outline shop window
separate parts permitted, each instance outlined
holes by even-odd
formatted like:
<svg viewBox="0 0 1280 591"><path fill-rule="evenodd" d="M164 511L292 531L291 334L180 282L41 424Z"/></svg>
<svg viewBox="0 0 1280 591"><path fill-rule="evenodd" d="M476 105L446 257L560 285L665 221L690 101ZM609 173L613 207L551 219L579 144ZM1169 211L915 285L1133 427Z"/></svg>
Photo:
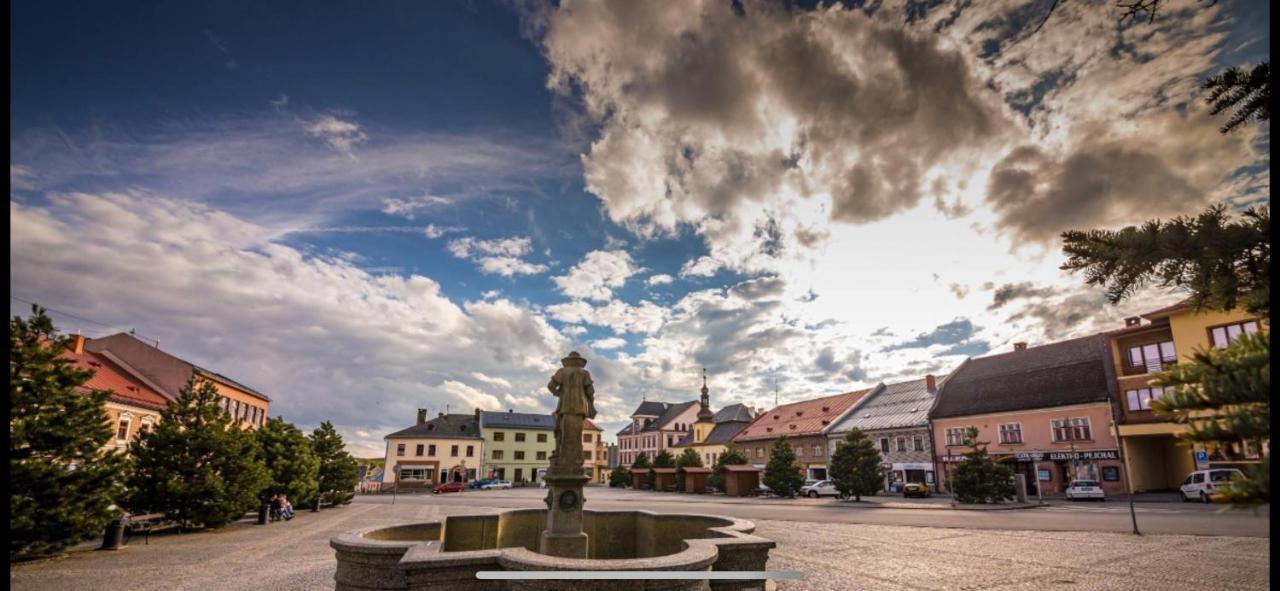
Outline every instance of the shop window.
<svg viewBox="0 0 1280 591"><path fill-rule="evenodd" d="M1255 334L1258 330L1258 322L1251 320L1248 321L1220 326L1209 329L1209 335L1214 346L1218 348L1225 348L1243 334Z"/></svg>
<svg viewBox="0 0 1280 591"><path fill-rule="evenodd" d="M400 473L399 480L404 481L426 481L429 477L427 469L417 468L401 468Z"/></svg>
<svg viewBox="0 0 1280 591"><path fill-rule="evenodd" d="M1084 441L1091 440L1091 430L1088 418L1066 418L1051 421L1054 442L1069 441Z"/></svg>
<svg viewBox="0 0 1280 591"><path fill-rule="evenodd" d="M397 444L396 455L399 456L405 456L406 445L404 444Z"/></svg>
<svg viewBox="0 0 1280 591"><path fill-rule="evenodd" d="M949 428L945 430L946 440L946 445L951 446L957 446L964 445L968 430L968 427L958 427L954 428Z"/></svg>
<svg viewBox="0 0 1280 591"><path fill-rule="evenodd" d="M1024 442L1022 436L1020 423L1011 423L1009 424L1001 424L999 427L999 441L1003 444L1020 444Z"/></svg>

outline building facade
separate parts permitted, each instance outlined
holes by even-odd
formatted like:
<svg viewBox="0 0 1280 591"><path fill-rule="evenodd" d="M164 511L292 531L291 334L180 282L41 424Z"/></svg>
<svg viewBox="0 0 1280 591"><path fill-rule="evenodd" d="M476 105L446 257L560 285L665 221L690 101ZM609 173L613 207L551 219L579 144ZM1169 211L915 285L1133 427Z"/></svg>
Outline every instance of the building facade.
<svg viewBox="0 0 1280 591"><path fill-rule="evenodd" d="M168 405L168 399L161 394L158 388L136 370L114 356L92 352L85 349L86 338L76 334L70 347L62 356L78 368L93 371L92 377L78 389L85 392L96 390L108 390L112 392L104 406L107 423L112 427L113 437L104 447L118 451L127 451L128 445L141 434L154 428L160 422L160 412Z"/></svg>
<svg viewBox="0 0 1280 591"><path fill-rule="evenodd" d="M631 423L618 432L617 436L621 464L628 466L633 463L640 453L644 453L652 460L659 452L671 448L691 431L699 406L697 401L674 403L651 401L644 401L632 414Z"/></svg>
<svg viewBox="0 0 1280 591"><path fill-rule="evenodd" d="M794 449L797 462L808 479L821 480L826 479L829 454L828 431L831 426L841 420L870 389L866 389L778 406L759 415L733 438L733 444L740 449L757 468L764 469L768 462L771 448L778 439L785 436Z"/></svg>
<svg viewBox="0 0 1280 591"><path fill-rule="evenodd" d="M1061 494L1073 479L1098 480L1108 495L1126 493L1111 401L1116 390L1106 335L1096 335L1030 348L1019 342L1013 352L966 360L940 387L937 401L930 413L936 463L941 467L942 489L946 489L948 473L972 449L965 445L965 432L972 427L978 429L978 442L988 442L987 451L995 461L1005 463L1026 479L1028 494Z"/></svg>
<svg viewBox="0 0 1280 591"><path fill-rule="evenodd" d="M474 414L440 414L428 421L426 409L418 409L417 424L386 436L386 451L383 475L383 490L393 487L398 489L427 488L443 482L467 482L476 478L485 451L479 425L479 410Z"/></svg>
<svg viewBox="0 0 1280 591"><path fill-rule="evenodd" d="M685 449L693 449L698 455L705 467L714 466L716 462L732 443L734 437L753 421L756 415L749 406L741 404L733 404L713 413L710 406L709 390L704 377L699 406L692 429L671 448L672 454L678 457L683 454Z"/></svg>
<svg viewBox="0 0 1280 591"><path fill-rule="evenodd" d="M553 415L542 413L516 413L509 409L507 412L481 411L479 417L481 432L486 444L486 449L481 472L485 478L507 480L518 486L538 482L549 466L549 457L555 446L554 430L555 420Z"/></svg>
<svg viewBox="0 0 1280 591"><path fill-rule="evenodd" d="M839 421L833 424L828 433L828 448L834 451L850 430L856 428L866 433L881 453L884 472L884 490L897 492L904 483L924 483L937 491L938 483L934 462L933 439L929 424L928 413L933 404L938 388L938 377L928 375L921 379L894 384L879 384L859 402L855 408Z"/></svg>
<svg viewBox="0 0 1280 591"><path fill-rule="evenodd" d="M1115 401L1120 419L1119 434L1134 492L1176 490L1191 471L1213 467L1242 467L1259 462L1266 442L1242 441L1229 446L1193 446L1180 439L1187 427L1156 415L1151 409L1151 402L1160 399L1165 392L1151 383L1153 375L1175 364L1189 361L1197 351L1214 347L1224 347L1240 335L1268 330L1268 325L1262 320L1243 311L1224 312L1192 309L1187 299L1176 304L1126 320L1124 328L1108 333L1112 361L1116 369L1118 395Z"/></svg>
<svg viewBox="0 0 1280 591"><path fill-rule="evenodd" d="M584 474L590 478L590 483L601 484L606 483L608 463L608 448L603 440L604 431L589 419L584 419L583 432L583 442Z"/></svg>

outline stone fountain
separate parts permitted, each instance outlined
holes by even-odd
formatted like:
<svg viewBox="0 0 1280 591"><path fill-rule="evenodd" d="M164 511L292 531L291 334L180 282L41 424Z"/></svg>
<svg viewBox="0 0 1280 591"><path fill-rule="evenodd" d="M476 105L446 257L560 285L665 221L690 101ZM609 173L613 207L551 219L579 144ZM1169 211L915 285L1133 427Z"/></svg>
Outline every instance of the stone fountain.
<svg viewBox="0 0 1280 591"><path fill-rule="evenodd" d="M584 419L595 417L593 384L584 358L571 351L547 386L559 399L555 413L555 446L547 476L546 509L514 509L491 514L447 516L443 521L364 529L340 534L330 539L338 560L335 578L337 591L392 590L420 591L435 590L510 591L567 589L612 591L763 590L767 584L760 580L521 580L477 579L477 571L764 571L773 541L753 535L754 523L734 518L696 514L660 514L647 511L585 511L583 489L589 478L583 474L582 429Z"/></svg>

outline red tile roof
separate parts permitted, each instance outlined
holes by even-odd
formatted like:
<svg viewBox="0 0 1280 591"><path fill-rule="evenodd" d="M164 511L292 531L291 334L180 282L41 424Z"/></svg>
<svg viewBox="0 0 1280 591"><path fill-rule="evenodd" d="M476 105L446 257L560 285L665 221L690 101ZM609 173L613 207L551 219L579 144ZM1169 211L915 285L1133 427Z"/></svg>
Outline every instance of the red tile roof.
<svg viewBox="0 0 1280 591"><path fill-rule="evenodd" d="M94 371L94 375L81 387L88 390L112 390L111 400L118 403L154 410L162 410L167 404L167 399L153 388L145 383L127 368L103 355L86 350L79 354L69 350L63 353L62 357L71 360L76 367Z"/></svg>
<svg viewBox="0 0 1280 591"><path fill-rule="evenodd" d="M734 441L770 439L782 436L799 436L819 434L872 389L858 391L782 405L768 411L757 418L735 437Z"/></svg>
<svg viewBox="0 0 1280 591"><path fill-rule="evenodd" d="M604 430L597 426L589 419L584 418L584 422L583 427L584 430L602 431Z"/></svg>

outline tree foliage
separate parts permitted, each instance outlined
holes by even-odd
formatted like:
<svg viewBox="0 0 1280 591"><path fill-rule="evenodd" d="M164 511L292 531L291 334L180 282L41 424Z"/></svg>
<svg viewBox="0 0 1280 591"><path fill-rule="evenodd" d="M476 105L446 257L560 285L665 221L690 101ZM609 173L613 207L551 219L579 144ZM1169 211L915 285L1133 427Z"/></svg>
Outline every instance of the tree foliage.
<svg viewBox="0 0 1280 591"><path fill-rule="evenodd" d="M653 467L658 468L671 468L675 467L675 458L670 451L664 449L655 456L653 462ZM656 480L656 473L650 472L647 478L647 484L649 489L654 489Z"/></svg>
<svg viewBox="0 0 1280 591"><path fill-rule="evenodd" d="M178 400L170 404L162 413L160 422L152 431L139 437L129 446L135 467L128 483L129 491L127 505L134 513L161 512L187 526L201 524L208 527L218 527L238 519L255 506L258 493L271 481L261 458L261 451L254 433L234 424L229 414L219 405L217 388L210 382L194 376L181 389Z"/></svg>
<svg viewBox="0 0 1280 591"><path fill-rule="evenodd" d="M855 501L860 501L860 497L873 495L880 491L883 482L882 459L880 452L868 436L860 430L855 428L849 431L839 443L832 454L829 472L830 478L842 496L853 496Z"/></svg>
<svg viewBox="0 0 1280 591"><path fill-rule="evenodd" d="M1252 121L1260 122L1269 120L1270 79L1269 70L1269 62L1264 61L1254 66L1246 73L1238 67L1232 67L1204 81L1201 89L1209 91L1206 102L1212 106L1212 115L1218 115L1226 111L1232 112L1228 120L1221 129L1221 133L1229 133Z"/></svg>
<svg viewBox="0 0 1280 591"><path fill-rule="evenodd" d="M283 417L275 417L264 424L256 433L264 465L271 478L259 492L259 501L266 504L273 494L285 494L294 506L310 506L314 501L318 492L319 460L312 451L311 443L298 427L284 421Z"/></svg>
<svg viewBox="0 0 1280 591"><path fill-rule="evenodd" d="M1124 300L1149 284L1190 289L1192 307L1230 310L1241 307L1262 317L1269 317L1269 287L1270 229L1269 207L1251 208L1240 219L1230 220L1224 206L1216 205L1195 217L1179 217L1167 222L1149 221L1139 228L1132 226L1117 230L1068 231L1063 233L1064 251L1069 258L1060 268L1073 272L1083 272L1087 284L1104 286L1109 300L1114 303Z"/></svg>
<svg viewBox="0 0 1280 591"><path fill-rule="evenodd" d="M631 468L649 468L653 467L653 464L648 456L645 452L640 452L633 461ZM645 489L652 489L654 482L654 476L651 472L646 475L645 484Z"/></svg>
<svg viewBox="0 0 1280 591"><path fill-rule="evenodd" d="M804 483L804 478L797 463L794 449L785 436L778 438L773 444L763 477L763 483L776 495L787 497L795 496Z"/></svg>
<svg viewBox="0 0 1280 591"><path fill-rule="evenodd" d="M624 488L630 483L630 477L626 469L621 466L617 466L610 471L608 479L608 483L611 488Z"/></svg>
<svg viewBox="0 0 1280 591"><path fill-rule="evenodd" d="M723 491L725 487L725 466L730 465L746 465L750 463L746 455L737 447L729 446L726 450L717 457L713 469L713 471L708 480L708 486L713 489Z"/></svg>
<svg viewBox="0 0 1280 591"><path fill-rule="evenodd" d="M33 305L31 319L12 318L10 326L10 447L8 485L10 492L10 559L46 554L101 533L107 522L117 514L113 504L120 494L126 461L122 455L104 450L113 433L103 409L111 391L81 389L94 372L77 368L62 356L70 341L55 334L53 323L42 309Z"/></svg>
<svg viewBox="0 0 1280 591"><path fill-rule="evenodd" d="M970 428L963 443L972 450L965 454L966 460L958 464L951 473L949 486L956 501L962 503L999 503L1013 498L1015 493L1012 469L992 461L987 452L987 442L977 442L978 431L976 428Z"/></svg>
<svg viewBox="0 0 1280 591"><path fill-rule="evenodd" d="M686 449L676 458L675 467L679 468L694 467L705 467L701 457L692 447ZM685 482L685 474L683 470L677 470L677 481L676 485L677 489L683 491Z"/></svg>
<svg viewBox="0 0 1280 591"><path fill-rule="evenodd" d="M311 449L319 462L318 477L318 492L336 505L349 503L353 497L358 478L358 465L356 459L347 452L342 438L330 422L326 421L313 431L310 437Z"/></svg>

